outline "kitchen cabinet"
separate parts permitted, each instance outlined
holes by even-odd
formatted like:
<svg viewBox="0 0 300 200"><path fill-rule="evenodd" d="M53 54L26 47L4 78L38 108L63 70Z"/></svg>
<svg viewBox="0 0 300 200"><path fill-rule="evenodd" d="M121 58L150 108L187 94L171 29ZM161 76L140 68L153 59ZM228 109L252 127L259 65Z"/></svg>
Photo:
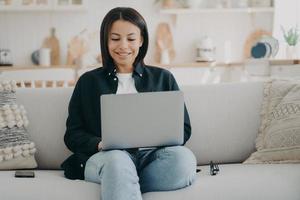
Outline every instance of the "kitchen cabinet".
<svg viewBox="0 0 300 200"><path fill-rule="evenodd" d="M85 11L87 10L86 5L87 0L0 0L0 12L13 12L17 11L21 12L28 11L80 11Z"/></svg>

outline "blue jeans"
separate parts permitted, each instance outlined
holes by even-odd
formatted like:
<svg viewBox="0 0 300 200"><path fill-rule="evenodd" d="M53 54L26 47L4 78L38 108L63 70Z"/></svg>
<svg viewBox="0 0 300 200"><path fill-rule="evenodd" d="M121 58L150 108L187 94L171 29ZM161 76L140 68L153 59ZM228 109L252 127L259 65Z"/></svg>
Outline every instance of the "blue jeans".
<svg viewBox="0 0 300 200"><path fill-rule="evenodd" d="M179 189L191 185L196 176L196 159L193 153L187 148L183 146L174 146L148 150L140 150L133 153L129 153L124 150L120 150L102 151L95 154L87 161L85 168L85 180L88 181L101 184L101 200L142 200L142 193L153 191L166 191Z"/></svg>

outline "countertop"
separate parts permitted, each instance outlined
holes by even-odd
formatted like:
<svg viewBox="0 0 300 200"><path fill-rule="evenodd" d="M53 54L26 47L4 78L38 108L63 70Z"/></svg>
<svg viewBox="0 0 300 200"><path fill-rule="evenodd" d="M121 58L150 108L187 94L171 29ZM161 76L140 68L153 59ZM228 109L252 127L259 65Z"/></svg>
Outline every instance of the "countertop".
<svg viewBox="0 0 300 200"><path fill-rule="evenodd" d="M201 62L181 63L172 63L167 65L156 63L151 63L148 65L152 65L164 68L175 68L180 67L178 68L191 67L239 67L244 66L245 61L237 62L232 62L228 63L213 61L215 62ZM74 65L68 65L48 66L37 66L31 65L33 66L26 65L22 66L20 65L18 66L2 66L0 67L0 71L9 71L20 70L49 69L54 69L59 68L57 69L65 68L69 68L77 70L81 69L81 68ZM299 59L293 60L280 60L270 59L270 64L271 66L276 65L293 65L300 64L300 60ZM94 68L98 66L92 66L90 67L85 67L88 68ZM101 64L97 65L101 67Z"/></svg>

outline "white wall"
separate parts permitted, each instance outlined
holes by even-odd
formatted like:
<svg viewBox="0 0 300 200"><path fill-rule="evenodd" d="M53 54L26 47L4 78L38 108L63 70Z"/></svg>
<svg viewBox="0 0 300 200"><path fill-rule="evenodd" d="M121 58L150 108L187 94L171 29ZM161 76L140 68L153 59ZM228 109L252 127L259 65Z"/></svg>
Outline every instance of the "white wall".
<svg viewBox="0 0 300 200"><path fill-rule="evenodd" d="M275 0L275 13L274 17L273 36L279 39L279 51L276 57L277 58L281 59L286 58L286 51L287 43L285 42L281 28L281 25L287 32L290 28L294 27L298 27L298 31L299 30L300 22L300 16L299 12L300 8L300 1L298 0L284 0L286 1L279 0ZM299 41L296 47L296 58L300 59L300 46Z"/></svg>
<svg viewBox="0 0 300 200"><path fill-rule="evenodd" d="M45 12L41 11L35 12L6 12L0 11L0 48L6 48L11 49L14 65L31 65L30 55L33 51L40 48L45 37L49 36L49 30L53 25L57 31L57 36L60 41L62 59L62 63L66 63L67 45L68 41L86 27L91 32L99 30L101 21L106 13L112 8L118 6L129 6L135 8L143 15L147 22L150 35L150 41L149 52L146 58L146 62L154 62L155 35L156 27L159 22L168 22L172 25L172 29L174 36L174 42L177 56L174 62L178 63L187 62L193 62L195 54L195 43L201 36L208 35L214 40L217 46L217 58L222 62L224 53L223 54L225 40L230 40L232 43L232 60L241 60L243 53L243 46L248 34L257 28L263 28L270 31L272 30L272 14L262 14L250 15L245 13L193 14L182 15L178 16L176 24L173 23L171 16L159 13L158 7L153 4L154 0L87 0L88 8L88 12ZM99 45L99 38L93 41L93 49L100 50Z"/></svg>

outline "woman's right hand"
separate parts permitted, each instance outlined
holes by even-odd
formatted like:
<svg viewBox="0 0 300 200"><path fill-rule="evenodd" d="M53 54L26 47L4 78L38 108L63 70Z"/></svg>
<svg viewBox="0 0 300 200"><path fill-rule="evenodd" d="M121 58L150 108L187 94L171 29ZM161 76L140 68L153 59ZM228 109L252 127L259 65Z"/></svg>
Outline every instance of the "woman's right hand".
<svg viewBox="0 0 300 200"><path fill-rule="evenodd" d="M102 151L102 142L101 140L98 144L98 151Z"/></svg>

